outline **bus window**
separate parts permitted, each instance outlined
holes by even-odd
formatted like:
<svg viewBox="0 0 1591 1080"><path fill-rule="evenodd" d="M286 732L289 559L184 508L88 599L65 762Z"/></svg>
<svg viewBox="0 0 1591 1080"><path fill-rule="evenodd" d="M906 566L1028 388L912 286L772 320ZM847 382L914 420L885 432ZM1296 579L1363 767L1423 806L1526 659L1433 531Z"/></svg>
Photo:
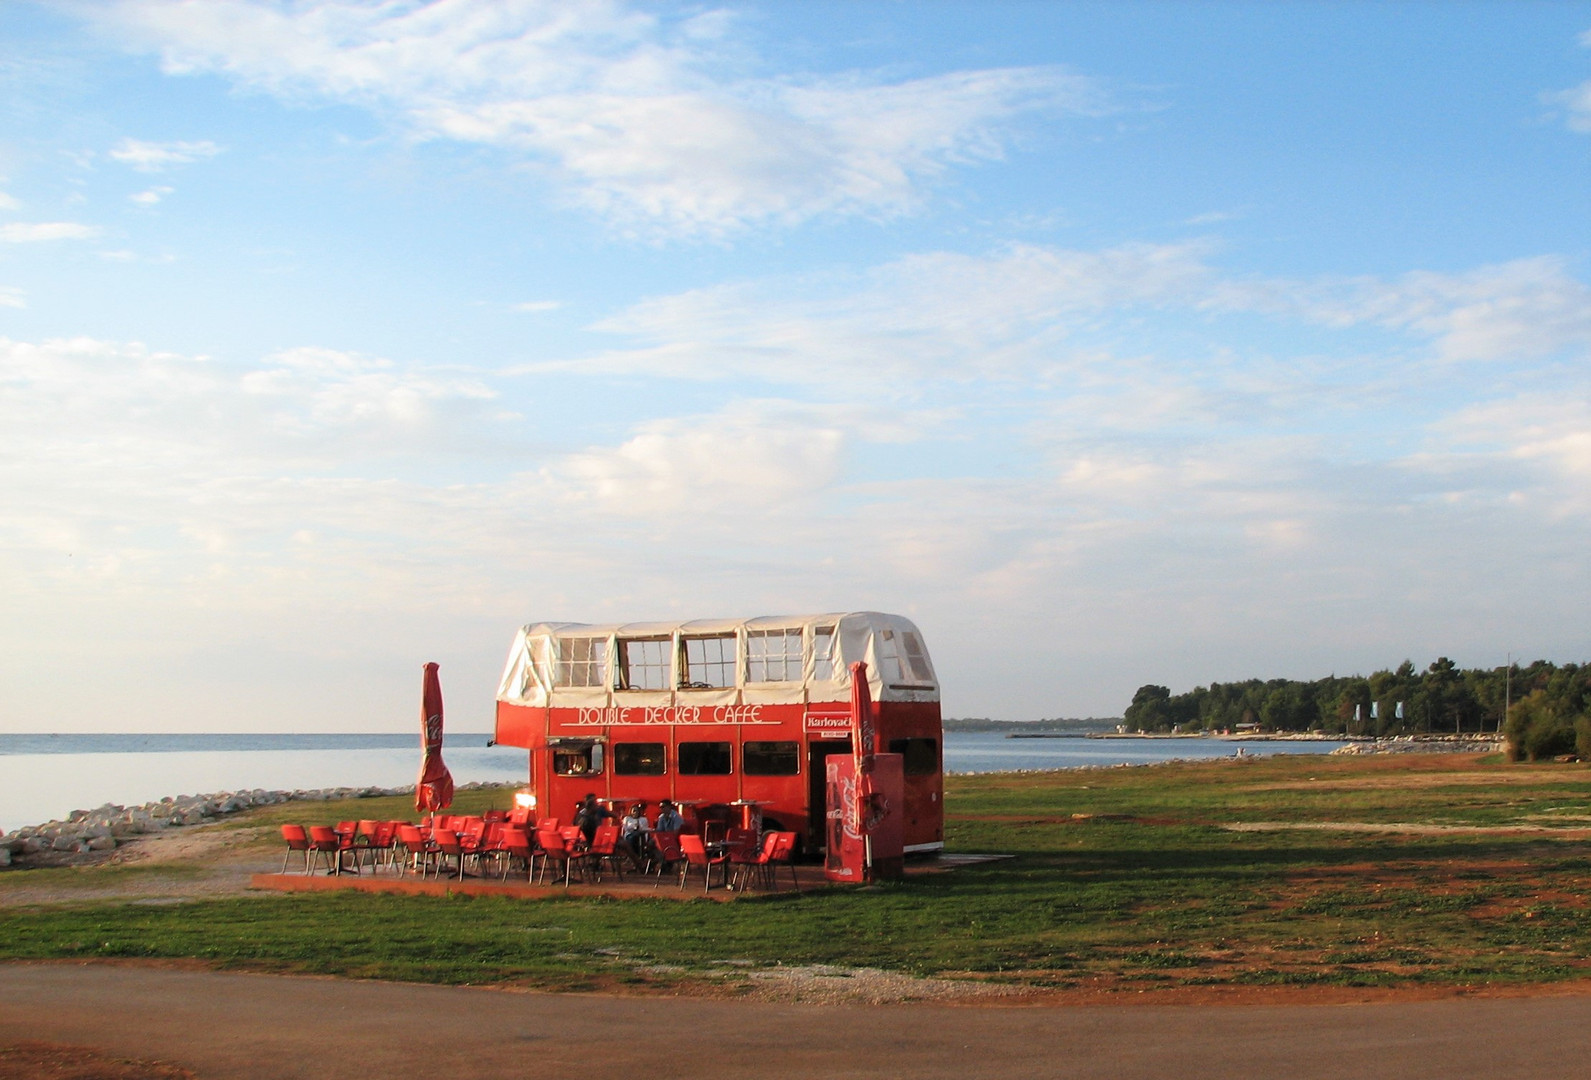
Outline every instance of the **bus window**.
<svg viewBox="0 0 1591 1080"><path fill-rule="evenodd" d="M672 690L671 665L671 640L667 638L620 640L620 677L619 688L625 690Z"/></svg>
<svg viewBox="0 0 1591 1080"><path fill-rule="evenodd" d="M900 683L904 678L895 632L890 629L885 629L878 636L876 650L883 680L887 683Z"/></svg>
<svg viewBox="0 0 1591 1080"><path fill-rule="evenodd" d="M931 683L933 678L924 648L918 634L908 631L902 634L906 662L912 679L920 683Z"/></svg>
<svg viewBox="0 0 1591 1080"><path fill-rule="evenodd" d="M794 741L748 741L743 744L742 757L744 774L752 776L791 776L799 774L799 754L798 743Z"/></svg>
<svg viewBox="0 0 1591 1080"><path fill-rule="evenodd" d="M834 650L835 626L817 626L813 628L813 680L819 682L836 682L840 675L836 670Z"/></svg>
<svg viewBox="0 0 1591 1080"><path fill-rule="evenodd" d="M937 740L930 738L906 738L890 740L889 745L889 752L903 755L903 772L909 776L919 776L935 774L939 771L939 749Z"/></svg>
<svg viewBox="0 0 1591 1080"><path fill-rule="evenodd" d="M802 634L800 629L747 630L747 683L782 682L800 682L802 677Z"/></svg>
<svg viewBox="0 0 1591 1080"><path fill-rule="evenodd" d="M603 767L602 744L587 740L568 740L552 747L552 766L555 773L562 776L580 776L600 774Z"/></svg>
<svg viewBox="0 0 1591 1080"><path fill-rule="evenodd" d="M732 771L731 745L728 741L716 742L682 742L678 744L678 770L681 775L730 775Z"/></svg>
<svg viewBox="0 0 1591 1080"><path fill-rule="evenodd" d="M654 776L663 775L665 771L665 743L615 743L612 749L614 775L631 775Z"/></svg>
<svg viewBox="0 0 1591 1080"><path fill-rule="evenodd" d="M595 637L562 639L559 643L559 656L557 670L557 685L565 687L604 687L608 685L607 674L607 639Z"/></svg>
<svg viewBox="0 0 1591 1080"><path fill-rule="evenodd" d="M681 688L692 689L735 687L737 655L735 634L684 639L686 672Z"/></svg>

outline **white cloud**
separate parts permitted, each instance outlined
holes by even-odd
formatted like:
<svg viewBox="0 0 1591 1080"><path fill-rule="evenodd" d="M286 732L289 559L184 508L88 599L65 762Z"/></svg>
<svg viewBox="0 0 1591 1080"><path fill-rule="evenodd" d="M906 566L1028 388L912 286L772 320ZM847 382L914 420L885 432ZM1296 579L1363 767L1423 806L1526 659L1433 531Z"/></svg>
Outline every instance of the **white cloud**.
<svg viewBox="0 0 1591 1080"><path fill-rule="evenodd" d="M563 305L562 301L550 300L543 300L518 303L513 306L513 310L528 313L544 313L560 309Z"/></svg>
<svg viewBox="0 0 1591 1080"><path fill-rule="evenodd" d="M1289 306L1310 318L1341 327L1368 322L1410 332L1434 340L1443 359L1454 361L1498 361L1548 355L1565 348L1591 346L1591 287L1570 275L1565 259L1544 255L1486 267L1460 274L1415 272L1390 281L1368 279L1303 284L1271 283L1263 287L1273 298L1256 302L1258 307Z"/></svg>
<svg viewBox="0 0 1591 1080"><path fill-rule="evenodd" d="M1566 122L1570 129L1579 132L1591 132L1591 80L1570 89L1545 95L1546 100L1550 103L1562 106L1567 112Z"/></svg>
<svg viewBox="0 0 1591 1080"><path fill-rule="evenodd" d="M26 307L24 291L20 288L5 286L0 286L0 307L7 307L21 309Z"/></svg>
<svg viewBox="0 0 1591 1080"><path fill-rule="evenodd" d="M597 323L591 329L631 339L629 346L531 368L710 380L732 378L817 386L848 382L895 394L919 393L926 381L1037 380L1044 385L1131 374L1131 352L1182 335L1177 348L1197 347L1197 364L1182 355L1174 372L1218 372L1222 361L1209 328L1215 320L1262 319L1325 342L1350 327L1381 331L1385 348L1416 352L1443 363L1512 363L1591 349L1591 289L1558 257L1529 258L1458 274L1416 272L1397 278L1294 280L1224 275L1210 260L1211 248L1202 244L1131 244L1094 252L1018 244L988 255L936 252L908 256L869 270L729 284L652 298ZM1251 358L1240 362L1248 401L1283 398L1309 374L1299 363L1263 364ZM1228 391L1240 386L1237 374L1224 372ZM1329 368L1346 362L1322 357Z"/></svg>
<svg viewBox="0 0 1591 1080"><path fill-rule="evenodd" d="M167 186L156 186L141 192L135 193L129 196L129 201L142 206L154 206L161 202L164 197L172 193L174 189Z"/></svg>
<svg viewBox="0 0 1591 1080"><path fill-rule="evenodd" d="M714 415L678 417L644 423L637 433L619 446L584 450L561 459L542 474L568 502L583 503L609 513L650 518L669 515L687 507L695 516L720 512L793 514L810 507L810 497L836 479L846 439L845 425L812 409L767 402L740 402Z"/></svg>
<svg viewBox="0 0 1591 1080"><path fill-rule="evenodd" d="M90 239L99 235L101 230L94 226L69 222L43 222L39 223L12 223L0 225L0 243L22 243L43 242L65 239Z"/></svg>
<svg viewBox="0 0 1591 1080"><path fill-rule="evenodd" d="M4 192L0 192L0 211L13 211L21 208L21 203L12 196Z"/></svg>
<svg viewBox="0 0 1591 1080"><path fill-rule="evenodd" d="M1591 513L1591 386L1566 385L1551 393L1532 393L1469 405L1433 427L1438 449L1420 460L1432 468L1453 469L1458 463L1468 467L1471 476L1482 470L1490 476L1506 478L1507 497L1516 502L1527 498L1551 513ZM1510 462L1529 467L1522 475Z"/></svg>
<svg viewBox="0 0 1591 1080"><path fill-rule="evenodd" d="M789 79L744 75L753 64L727 35L731 20L720 11L674 20L616 3L567 4L530 0L484 5L457 2L293 5L227 0L199 5L159 0L80 9L160 54L167 73L213 72L290 100L337 100L375 109L415 135L502 147L547 163L570 199L625 227L653 233L715 235L753 224L791 224L822 214L896 215L916 208L933 178L951 165L999 157L1009 142L1009 123L1032 111L1098 113L1103 97L1092 81L1051 67L978 70L891 82L857 74Z"/></svg>
<svg viewBox="0 0 1591 1080"><path fill-rule="evenodd" d="M109 154L110 158L143 172L158 172L175 165L190 163L220 154L224 149L212 141L194 141L152 142L125 138Z"/></svg>
<svg viewBox="0 0 1591 1080"><path fill-rule="evenodd" d="M567 366L591 372L622 372L702 379L737 377L788 383L830 384L842 381L911 394L915 380L1021 377L1071 361L1067 341L1097 327L1106 314L1134 307L1200 307L1217 294L1218 278L1201 258L1201 247L1184 245L1130 245L1093 253L1022 245L989 256L935 253L910 256L863 273L714 287L645 301L593 328L638 339L637 347L600 353Z"/></svg>

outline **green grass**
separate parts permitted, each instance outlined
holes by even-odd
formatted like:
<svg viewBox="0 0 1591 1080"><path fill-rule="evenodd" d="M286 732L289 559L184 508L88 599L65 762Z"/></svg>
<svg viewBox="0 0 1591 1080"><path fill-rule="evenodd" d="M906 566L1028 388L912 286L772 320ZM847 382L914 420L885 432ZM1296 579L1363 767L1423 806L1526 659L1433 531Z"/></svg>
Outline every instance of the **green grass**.
<svg viewBox="0 0 1591 1080"><path fill-rule="evenodd" d="M1012 853L1016 858L865 890L846 888L717 902L409 897L350 893L282 895L184 903L173 907L88 903L0 911L0 958L189 957L227 966L452 983L510 983L567 990L670 986L705 978L740 978L745 966L812 963L874 966L916 974L994 979L1041 987L1141 988L1214 984L1463 985L1557 981L1591 974L1591 844L1567 831L1591 803L1591 772L1580 766L1488 764L1436 755L1393 759L1299 758L1014 776L954 777L946 785L948 849ZM1483 826L1563 825L1532 833L1445 832L1230 831L1230 822L1324 822ZM400 812L365 801L268 809L248 816L246 826Z"/></svg>

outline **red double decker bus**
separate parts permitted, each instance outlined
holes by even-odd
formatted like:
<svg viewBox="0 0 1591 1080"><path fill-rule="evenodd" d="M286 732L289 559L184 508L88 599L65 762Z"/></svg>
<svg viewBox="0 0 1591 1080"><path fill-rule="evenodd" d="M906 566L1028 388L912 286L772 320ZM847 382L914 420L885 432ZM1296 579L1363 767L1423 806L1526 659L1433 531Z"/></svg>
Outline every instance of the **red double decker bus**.
<svg viewBox="0 0 1591 1080"><path fill-rule="evenodd" d="M864 660L876 716L877 748L904 756L905 788L903 811L906 852L929 852L943 847L941 712L939 687L922 636L911 620L891 614L855 612L728 621L603 625L544 623L523 627L515 638L497 697L495 742L529 750L529 791L540 815L566 817L588 791L616 803L673 801L689 804L757 806L766 827L798 832L808 850L820 849L824 835L824 758L851 752L850 664Z"/></svg>

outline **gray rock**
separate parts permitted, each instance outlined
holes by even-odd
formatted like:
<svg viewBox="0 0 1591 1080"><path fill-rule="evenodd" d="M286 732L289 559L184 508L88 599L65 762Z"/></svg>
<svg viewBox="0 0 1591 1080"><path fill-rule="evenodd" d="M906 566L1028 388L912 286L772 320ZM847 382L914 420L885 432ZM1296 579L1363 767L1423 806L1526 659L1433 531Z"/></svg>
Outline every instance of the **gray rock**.
<svg viewBox="0 0 1591 1080"><path fill-rule="evenodd" d="M75 837L63 834L55 838L50 847L55 851L70 852L75 852L79 849L80 841Z"/></svg>
<svg viewBox="0 0 1591 1080"><path fill-rule="evenodd" d="M114 849L117 845L116 839L109 835L105 835L92 838L87 844L87 848L92 851L101 851Z"/></svg>

